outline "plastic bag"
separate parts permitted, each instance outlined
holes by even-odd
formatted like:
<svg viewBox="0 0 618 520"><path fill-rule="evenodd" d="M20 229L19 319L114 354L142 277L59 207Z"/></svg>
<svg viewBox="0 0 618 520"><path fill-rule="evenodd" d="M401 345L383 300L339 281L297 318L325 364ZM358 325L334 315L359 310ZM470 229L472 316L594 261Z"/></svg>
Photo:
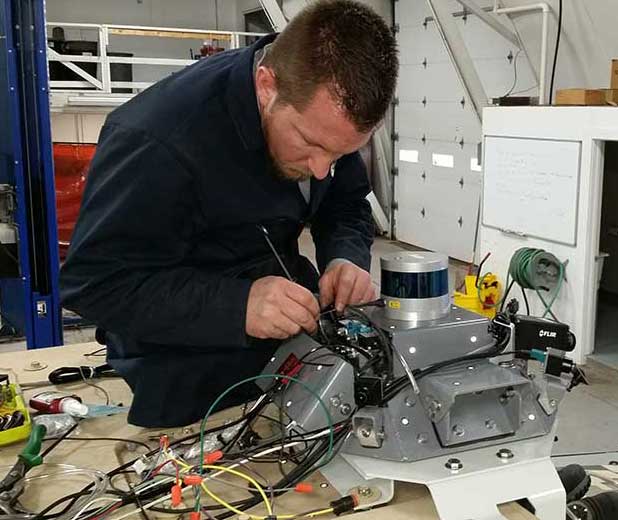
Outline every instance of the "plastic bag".
<svg viewBox="0 0 618 520"><path fill-rule="evenodd" d="M76 424L75 418L68 414L45 414L34 416L32 419L33 424L46 426L46 435L45 439L54 438L61 436L72 427Z"/></svg>

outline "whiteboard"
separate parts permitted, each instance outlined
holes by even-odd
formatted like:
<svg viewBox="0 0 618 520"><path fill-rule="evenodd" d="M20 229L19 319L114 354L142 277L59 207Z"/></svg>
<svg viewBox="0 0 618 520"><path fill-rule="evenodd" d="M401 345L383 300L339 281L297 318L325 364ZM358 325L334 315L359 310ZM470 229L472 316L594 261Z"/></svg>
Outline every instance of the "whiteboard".
<svg viewBox="0 0 618 520"><path fill-rule="evenodd" d="M510 233L535 237L569 245L576 245L581 142L537 139L486 136L484 149L483 202L483 224Z"/></svg>

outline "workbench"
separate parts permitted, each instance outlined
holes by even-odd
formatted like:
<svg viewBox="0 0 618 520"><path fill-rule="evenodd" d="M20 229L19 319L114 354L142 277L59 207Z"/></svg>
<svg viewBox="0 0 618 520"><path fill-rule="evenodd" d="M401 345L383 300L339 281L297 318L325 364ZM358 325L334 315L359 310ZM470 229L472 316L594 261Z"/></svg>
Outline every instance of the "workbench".
<svg viewBox="0 0 618 520"><path fill-rule="evenodd" d="M147 429L128 425L125 413L117 415L84 420L70 436L70 440L63 441L46 457L44 464L69 464L83 468L92 468L107 471L136 458L147 451L144 446L128 443L124 440L92 440L99 437L133 440L146 444L155 450L162 434L168 435L171 442L199 431L199 424L177 429ZM105 363L105 357L85 356L102 348L96 342L60 347L0 354L0 373L9 373L12 380L24 385L46 381L50 371L61 366L99 365ZM390 520L434 520L438 517L429 493L424 486L400 483L396 489L395 500L379 509L379 515ZM310 494L288 493L277 499L277 512L288 512L295 513L321 507L338 497L336 493L330 486L326 487L320 474L316 473L310 480L314 485L314 492ZM78 489L68 489L65 483L47 479L44 484L31 483L22 497L22 504L37 512L56 499ZM112 404L130 405L132 397L130 389L121 378L94 380L108 393ZM59 391L78 394L85 403L105 403L105 396L102 391L89 384L82 382L56 387ZM14 462L23 444L0 447L0 464L3 474ZM508 504L500 507L501 513L509 520L527 520L537 518L516 504ZM238 410L232 409L216 415L209 422L209 427L240 415ZM353 518L360 520L375 518L378 510L354 513ZM55 388L51 385L23 391L26 400L36 392ZM153 518L172 516L153 512L148 515ZM113 513L108 516L111 520L122 515ZM127 506L118 513L123 513L134 506ZM45 448L52 441L44 441Z"/></svg>

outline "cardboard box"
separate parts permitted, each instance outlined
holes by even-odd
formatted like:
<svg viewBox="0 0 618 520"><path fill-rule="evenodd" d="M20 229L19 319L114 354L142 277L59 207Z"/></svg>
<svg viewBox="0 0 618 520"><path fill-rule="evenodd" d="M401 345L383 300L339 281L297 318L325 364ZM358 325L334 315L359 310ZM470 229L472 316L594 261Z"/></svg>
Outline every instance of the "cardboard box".
<svg viewBox="0 0 618 520"><path fill-rule="evenodd" d="M612 62L611 66L610 87L612 89L618 89L618 59L613 59Z"/></svg>
<svg viewBox="0 0 618 520"><path fill-rule="evenodd" d="M557 91L556 98L556 105L583 105L587 106L594 105L606 105L606 96L604 91L600 89L563 89Z"/></svg>
<svg viewBox="0 0 618 520"><path fill-rule="evenodd" d="M607 103L611 105L618 105L618 89L604 89L605 96L606 100Z"/></svg>

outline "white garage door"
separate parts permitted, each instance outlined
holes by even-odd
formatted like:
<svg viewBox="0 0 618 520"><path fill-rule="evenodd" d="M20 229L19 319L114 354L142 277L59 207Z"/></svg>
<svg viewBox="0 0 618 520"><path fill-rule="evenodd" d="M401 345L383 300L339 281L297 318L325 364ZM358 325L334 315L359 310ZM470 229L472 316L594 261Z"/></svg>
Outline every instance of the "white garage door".
<svg viewBox="0 0 618 520"><path fill-rule="evenodd" d="M425 0L400 0L395 2L395 22L399 28L397 33L401 65L395 113L395 124L397 139L394 143L398 174L395 178L395 237L399 240L427 249L446 253L456 259L472 261L481 186L481 172L477 160L481 135L481 125L458 78ZM503 96L514 84L514 58L519 50L474 15L461 16L462 5L452 0L452 13L458 13L457 24L476 67L488 97ZM517 83L513 91L528 89L536 83L523 51L517 61ZM513 27L506 18L505 25ZM533 89L525 95L535 94Z"/></svg>

